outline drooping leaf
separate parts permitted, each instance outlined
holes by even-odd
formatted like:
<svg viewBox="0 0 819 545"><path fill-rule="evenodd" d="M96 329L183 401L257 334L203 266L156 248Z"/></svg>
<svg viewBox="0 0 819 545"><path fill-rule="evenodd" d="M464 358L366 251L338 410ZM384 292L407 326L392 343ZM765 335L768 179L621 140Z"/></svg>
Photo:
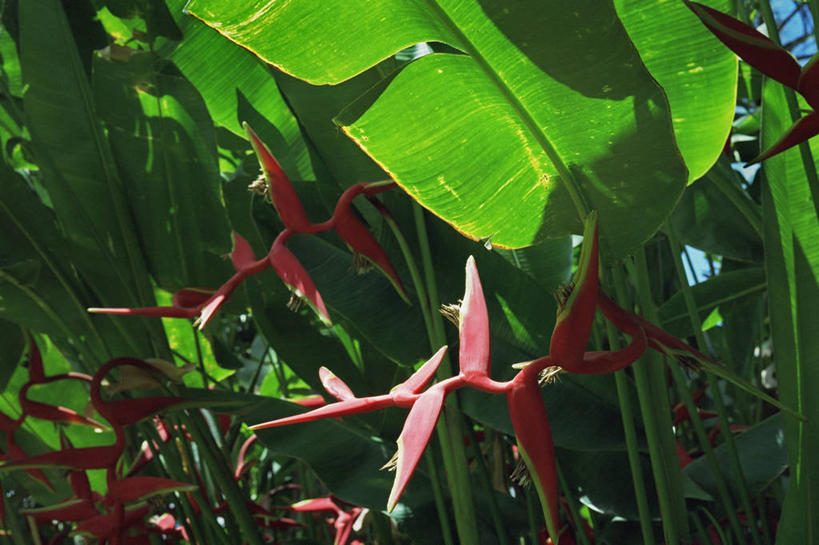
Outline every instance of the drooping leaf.
<svg viewBox="0 0 819 545"><path fill-rule="evenodd" d="M606 252L621 256L648 238L672 206L687 177L670 135L670 118L661 93L636 54L612 7L588 1L545 10L533 2L509 6L472 4L457 0L428 3L386 2L371 10L349 2L322 5L333 14L331 23L309 2L267 5L228 6L207 0L194 0L187 10L219 31L289 73L315 83L335 83L350 78L411 43L432 40L448 43L469 55L432 54L413 62L396 76L367 112L380 88L340 115L339 124L415 198L472 238L490 238L498 246L518 247L579 230L583 214L589 209L599 209ZM345 28L345 48L356 52L339 56L338 35L329 25ZM515 223L506 222L506 203L518 202ZM569 53L582 48L587 52L580 66ZM390 23L398 16L405 18L395 30ZM328 52L317 60L314 50ZM583 21L582 30L575 31L576 21Z"/></svg>
<svg viewBox="0 0 819 545"><path fill-rule="evenodd" d="M669 101L677 144L689 170L689 184L698 179L712 166L722 151L731 129L736 100L737 68L736 55L722 45L719 41L682 2L627 0L614 0L618 14L648 69L664 90ZM728 13L735 5L729 0L713 0L706 2L710 7Z"/></svg>

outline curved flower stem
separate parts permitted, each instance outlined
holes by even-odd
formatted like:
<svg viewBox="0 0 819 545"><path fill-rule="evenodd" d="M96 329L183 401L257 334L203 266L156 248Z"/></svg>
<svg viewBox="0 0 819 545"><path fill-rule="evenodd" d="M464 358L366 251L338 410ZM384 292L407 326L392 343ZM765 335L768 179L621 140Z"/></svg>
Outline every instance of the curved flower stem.
<svg viewBox="0 0 819 545"><path fill-rule="evenodd" d="M464 433L456 396L449 396L445 403L445 409L442 414L443 420L435 428L441 445L445 469L453 501L457 534L462 545L473 545L478 543L477 522L472 499L471 483L469 478L468 465L462 438ZM446 344L446 337L441 316L433 312L440 304L429 242L423 210L417 203L413 202L413 211L420 248L427 289L432 329L431 337L434 342L433 350ZM446 355L439 370L439 377L452 376L452 365Z"/></svg>
<svg viewBox="0 0 819 545"><path fill-rule="evenodd" d="M687 513L682 488L682 476L678 464L670 417L671 411L668 399L664 369L661 358L652 351L648 351L633 366L635 381L648 444L652 470L656 487L663 526L665 541L668 545L679 545L688 535ZM639 250L638 255L638 266L632 276L634 281L643 316L650 321L656 321L656 313L651 296L644 250ZM627 302L625 282L621 272L615 268L615 281L619 303L627 309Z"/></svg>
<svg viewBox="0 0 819 545"><path fill-rule="evenodd" d="M722 396L717 379L710 373L706 373L708 386L715 403L729 452L729 459L734 473L740 500L749 522L751 537L754 545L761 545L758 527L754 516L746 481L744 476ZM678 279L691 323L699 348L704 351L708 345L702 330L702 325L691 289L688 284L682 262L680 257L681 247L673 231L673 226L669 222L666 232ZM735 533L740 530L737 536L742 543L744 537L741 531L735 512L729 511L727 515ZM687 407L693 424L702 426L695 407ZM721 497L724 493L719 485L725 482L717 464L715 475ZM709 441L705 440L708 450L704 449L707 454L711 449ZM683 398L688 406L689 396ZM729 494L726 487L725 494ZM690 405L694 405L692 399Z"/></svg>

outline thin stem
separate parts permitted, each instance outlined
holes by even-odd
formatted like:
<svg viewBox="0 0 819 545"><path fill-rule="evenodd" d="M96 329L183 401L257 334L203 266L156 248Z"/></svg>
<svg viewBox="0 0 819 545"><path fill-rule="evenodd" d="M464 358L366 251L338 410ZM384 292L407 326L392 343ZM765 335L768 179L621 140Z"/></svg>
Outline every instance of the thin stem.
<svg viewBox="0 0 819 545"><path fill-rule="evenodd" d="M198 328L192 326L195 347L196 349L197 361L201 375L202 375L203 386L206 390L209 386L208 381L208 375L205 368L203 356L200 343L200 339L199 335Z"/></svg>
<svg viewBox="0 0 819 545"><path fill-rule="evenodd" d="M665 380L664 366L662 360L654 352L647 352L632 366L649 449L652 471L657 492L665 540L668 545L679 545L682 539L688 539L687 515L682 486L682 475L678 464L670 416L671 412ZM656 323L656 311L651 295L644 249L637 253L638 263L632 278L635 282L636 292L644 317ZM621 305L626 305L627 298L624 277L618 268L614 272L618 299Z"/></svg>
<svg viewBox="0 0 819 545"><path fill-rule="evenodd" d="M462 545L478 544L477 523L474 508L466 455L462 439L464 432L457 400L457 396L449 396L445 403L445 409L442 414L443 420L436 427L436 432L441 444L444 464L453 502L457 532ZM423 211L417 203L412 203L417 233L420 247L429 303L432 330L433 350L447 344L442 317L437 313L432 314L432 309L437 309L440 303L429 241ZM443 359L438 372L440 378L452 375L452 365L447 354Z"/></svg>
<svg viewBox="0 0 819 545"><path fill-rule="evenodd" d="M655 542L650 509L647 496L645 481L640 460L640 455L635 426L632 402L628 388L627 378L624 369L614 373L624 431L628 457L637 504L644 545L654 545ZM619 349L620 345L615 328L610 322L606 321L607 336L612 350Z"/></svg>
<svg viewBox="0 0 819 545"><path fill-rule="evenodd" d="M576 503L574 497L563 472L559 464L556 463L557 474L560 487L567 502L570 516L573 521L576 528L575 537L579 539L581 545L591 545L585 530L582 519L576 507Z"/></svg>
<svg viewBox="0 0 819 545"><path fill-rule="evenodd" d="M532 545L536 545L539 543L537 517L536 513L538 510L535 502L534 495L531 490L527 490L522 485L520 489L525 496L527 511L527 516L529 525L530 537Z"/></svg>
<svg viewBox="0 0 819 545"><path fill-rule="evenodd" d="M757 205L751 199L745 191L739 187L732 173L730 177L723 173L719 167L711 170L713 174L708 178L720 192L724 194L745 218L757 234L762 237L762 223L761 214Z"/></svg>
<svg viewBox="0 0 819 545"><path fill-rule="evenodd" d="M478 478L487 495L489 502L490 515L494 525L499 545L509 545L508 539L504 525L502 515L498 507L495 497L495 492L492 486L487 466L479 445L477 437L472 425L467 421L466 428L471 447L473 457L476 461Z"/></svg>
<svg viewBox="0 0 819 545"><path fill-rule="evenodd" d="M264 541L258 532L257 526L251 514L245 506L246 500L237 484L228 470L224 460L217 452L221 454L207 430L203 428L202 423L196 415L190 414L188 420L190 432L199 446L205 462L210 468L215 481L222 490L244 538L252 545L263 545Z"/></svg>
<svg viewBox="0 0 819 545"><path fill-rule="evenodd" d="M399 245L411 277L421 311L428 337L430 348L435 351L436 346L431 317L431 310L426 288L420 274L414 257L407 241L392 215L388 213L381 213ZM424 456L428 467L429 476L441 528L442 535L445 545L454 545L454 540L447 510L440 484L440 477L436 461L432 453L426 452Z"/></svg>
<svg viewBox="0 0 819 545"><path fill-rule="evenodd" d="M717 379L708 372L707 377L709 389L714 400L730 455L729 457L735 477L741 502L751 528L751 535L754 545L761 545L758 530L754 516L746 481L743 472L733 436L730 430L730 424ZM702 330L702 325L691 288L686 282L681 289L691 323L699 348L704 351L708 345ZM669 223L666 231L676 271L679 279L683 281L685 275L680 257L680 245L673 231L673 227ZM732 527L741 543L743 538L736 515L732 510L727 513ZM698 427L703 427L695 408L689 407L689 414L699 437ZM723 493L720 484L725 485L724 480L714 457L714 469L717 484L721 497ZM711 449L703 430L703 437L708 448L706 452L707 457ZM688 399L684 399L688 407ZM727 496L727 487L724 494ZM690 405L694 405L692 399ZM726 508L730 506L726 503Z"/></svg>
<svg viewBox="0 0 819 545"><path fill-rule="evenodd" d="M428 450L423 454L426 461L437 512L441 529L442 538L445 545L454 545L454 541L450 524L449 517L440 484L440 477L435 456Z"/></svg>
<svg viewBox="0 0 819 545"><path fill-rule="evenodd" d="M697 284L700 282L697 275L689 252L688 251L687 247L683 247L683 253L686 259L687 265L695 284ZM685 285L688 285L688 279L684 276L679 282L685 282Z"/></svg>

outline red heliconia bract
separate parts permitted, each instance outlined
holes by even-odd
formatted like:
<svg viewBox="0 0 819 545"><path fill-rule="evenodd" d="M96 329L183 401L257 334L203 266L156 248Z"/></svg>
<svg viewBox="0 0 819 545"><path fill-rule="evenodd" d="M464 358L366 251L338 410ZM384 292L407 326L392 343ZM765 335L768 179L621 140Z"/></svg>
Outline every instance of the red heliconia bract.
<svg viewBox="0 0 819 545"><path fill-rule="evenodd" d="M466 276L464 297L459 306L459 365L460 373L469 378L488 375L491 362L491 358L488 311L474 258L470 256L467 261L466 268Z"/></svg>
<svg viewBox="0 0 819 545"><path fill-rule="evenodd" d="M767 76L800 93L815 111L819 106L819 66L815 58L803 68L789 52L755 29L719 11L699 3L685 0L687 5L720 41L749 64ZM752 160L749 164L760 162L805 141L819 134L819 112L813 112L799 120L771 147Z"/></svg>
<svg viewBox="0 0 819 545"><path fill-rule="evenodd" d="M308 220L301 201L291 183L278 162L266 146L247 123L242 124L259 161L264 175L268 182L270 198L278 214L286 228L299 232L311 232L313 224Z"/></svg>
<svg viewBox="0 0 819 545"><path fill-rule="evenodd" d="M283 282L294 291L297 296L305 298L318 312L321 318L326 322L330 321L329 314L323 300L312 279L293 253L284 245L291 234L286 230L277 236L272 247L268 258L273 269Z"/></svg>
<svg viewBox="0 0 819 545"><path fill-rule="evenodd" d="M583 245L579 265L574 277L568 286L557 291L558 307L555 326L550 341L550 356L561 365L567 367L579 365L583 358L591 331L597 304L598 280L598 239L597 212L591 212L585 220Z"/></svg>

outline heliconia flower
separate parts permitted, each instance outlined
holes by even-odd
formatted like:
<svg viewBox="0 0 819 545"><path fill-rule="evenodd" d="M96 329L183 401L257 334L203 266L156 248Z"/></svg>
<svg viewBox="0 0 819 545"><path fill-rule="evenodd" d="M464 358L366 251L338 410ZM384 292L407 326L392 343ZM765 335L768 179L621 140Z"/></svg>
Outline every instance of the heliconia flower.
<svg viewBox="0 0 819 545"><path fill-rule="evenodd" d="M643 329L647 338L648 347L658 351L674 359L682 365L695 370L702 369L728 381L750 394L801 420L806 421L806 416L792 409L778 400L763 392L747 381L703 354L681 340L641 317L623 309L601 292L598 295L598 307L612 324L618 329L627 331L634 321Z"/></svg>
<svg viewBox="0 0 819 545"><path fill-rule="evenodd" d="M410 407L418 396L414 389L422 387L440 363L447 347L443 347L408 379L403 384L410 385L403 388L399 385L393 389L390 393L362 398L350 398L326 405L312 411L250 426L250 430L256 430L279 426L311 421L331 417L360 414L391 406L397 406ZM417 382L424 382L418 387Z"/></svg>
<svg viewBox="0 0 819 545"><path fill-rule="evenodd" d="M96 313L118 315L147 316L154 317L183 318L194 318L199 315L202 308L214 295L215 291L202 288L184 288L174 293L172 297L172 306L161 306L134 308L98 307L92 307L85 309L91 313Z"/></svg>
<svg viewBox="0 0 819 545"><path fill-rule="evenodd" d="M34 338L29 333L29 351L27 364L29 380L28 382L32 384L41 384L45 379L45 374L42 357L41 353Z"/></svg>
<svg viewBox="0 0 819 545"><path fill-rule="evenodd" d="M231 259L234 269L238 272L254 265L257 260L251 246L248 241L237 232L233 231L233 236L234 248L231 254Z"/></svg>
<svg viewBox="0 0 819 545"><path fill-rule="evenodd" d="M32 400L27 397L29 389L33 386L64 380L79 380L87 382L91 382L91 376L78 373L68 373L49 377L42 377L37 383L29 382L23 385L19 392L19 402L22 410L25 415L40 419L47 420L54 422L65 422L85 425L101 429L106 427L93 419L82 415L73 410L64 407L56 406Z"/></svg>
<svg viewBox="0 0 819 545"><path fill-rule="evenodd" d="M315 498L301 501L291 505L289 509L299 512L321 512L328 511L336 514L333 523L336 533L334 540L334 545L346 545L353 528L356 518L362 513L363 509L359 507L354 507L348 512L343 509L336 503L332 497L326 497L322 498Z"/></svg>
<svg viewBox="0 0 819 545"><path fill-rule="evenodd" d="M289 179L273 155L248 124L244 122L243 126L260 163L264 176L269 184L269 193L272 202L285 227L303 233L313 232L313 225L307 218L303 205Z"/></svg>
<svg viewBox="0 0 819 545"><path fill-rule="evenodd" d="M584 240L578 268L570 284L557 292L558 306L556 321L551 337L549 354L562 366L570 366L579 365L583 358L591 331L597 304L598 280L598 237L597 212L591 211L586 218L584 229Z"/></svg>
<svg viewBox="0 0 819 545"><path fill-rule="evenodd" d="M294 400L290 400L300 406L307 408L316 408L321 407L327 404L323 397L320 395L314 395Z"/></svg>
<svg viewBox="0 0 819 545"><path fill-rule="evenodd" d="M398 293L405 301L409 302L406 292L400 280L385 251L365 226L356 216L351 207L352 200L359 194L373 195L395 186L394 182L378 182L367 184L357 184L346 190L338 201L333 215L330 224L339 236L352 250L354 254L356 269L362 272L367 269L361 261L362 258L382 271L392 283Z"/></svg>
<svg viewBox="0 0 819 545"><path fill-rule="evenodd" d="M110 539L139 523L143 521L144 517L149 514L151 509L150 505L142 505L126 509L120 504L112 513L104 514L100 514L77 525L75 533L82 535L90 535L100 539Z"/></svg>
<svg viewBox="0 0 819 545"><path fill-rule="evenodd" d="M459 307L459 317L458 321L460 345L459 350L459 365L460 373L468 379L478 376L488 376L491 362L489 320L488 313L475 261L473 256L469 256L466 266L466 276L464 297Z"/></svg>
<svg viewBox="0 0 819 545"><path fill-rule="evenodd" d="M686 0L687 5L720 41L749 64L767 76L800 93L815 111L819 106L819 67L814 59L803 68L789 52L755 29L729 16L702 4ZM753 160L748 164L759 162L805 141L819 133L819 112L813 112L799 120L787 131L780 140Z"/></svg>

